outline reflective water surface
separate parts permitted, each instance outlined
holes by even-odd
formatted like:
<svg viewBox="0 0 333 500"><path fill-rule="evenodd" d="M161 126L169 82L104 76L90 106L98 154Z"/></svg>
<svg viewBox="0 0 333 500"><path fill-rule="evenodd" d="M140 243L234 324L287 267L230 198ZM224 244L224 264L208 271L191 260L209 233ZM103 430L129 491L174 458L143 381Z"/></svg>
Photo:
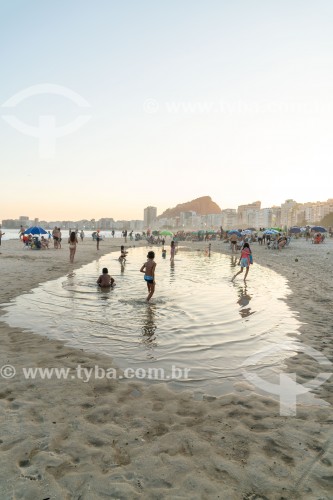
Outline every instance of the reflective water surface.
<svg viewBox="0 0 333 500"><path fill-rule="evenodd" d="M238 276L233 284L231 278L238 268L236 257L214 253L209 257L205 252L178 250L173 267L167 257L163 260L160 248L155 248L157 265L156 278L156 291L151 303L146 304L147 288L139 269L146 258L147 248L132 248L129 252L125 266L121 266L117 259L118 254L109 254L61 278L44 283L30 293L22 295L4 308L6 313L2 318L11 326L20 327L38 334L63 341L69 346L109 355L120 368L153 366L163 368L169 373L173 364L181 369L190 368L189 379L181 382L182 386L206 390L212 393L219 393L222 382L241 376L241 364L250 356L270 346L284 346L291 351L295 341L288 337L289 333L297 332L299 323L283 299L290 293L285 279L272 271L256 264L251 267L247 284ZM104 267L108 267L110 274L116 279L116 287L111 290L101 290L96 285L96 280ZM254 368L260 370L265 366L280 366L287 353L283 350Z"/></svg>

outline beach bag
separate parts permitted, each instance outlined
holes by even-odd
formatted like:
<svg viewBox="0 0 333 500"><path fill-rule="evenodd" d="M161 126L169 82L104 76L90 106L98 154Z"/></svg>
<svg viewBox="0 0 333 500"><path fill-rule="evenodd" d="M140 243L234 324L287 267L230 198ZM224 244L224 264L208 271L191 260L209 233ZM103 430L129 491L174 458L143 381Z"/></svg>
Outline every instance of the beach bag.
<svg viewBox="0 0 333 500"><path fill-rule="evenodd" d="M253 257L251 253L249 256L249 260L250 264L253 264Z"/></svg>

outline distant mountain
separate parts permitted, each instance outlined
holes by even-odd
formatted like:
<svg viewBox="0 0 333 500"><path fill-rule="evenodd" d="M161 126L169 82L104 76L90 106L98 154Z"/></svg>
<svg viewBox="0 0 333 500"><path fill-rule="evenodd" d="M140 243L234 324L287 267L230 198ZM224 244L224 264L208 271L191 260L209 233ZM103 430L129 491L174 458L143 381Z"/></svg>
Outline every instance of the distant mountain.
<svg viewBox="0 0 333 500"><path fill-rule="evenodd" d="M193 211L200 215L217 214L221 214L221 209L216 203L212 201L211 197L207 196L204 196L185 203L179 204L176 207L168 209L158 216L158 218L171 218L179 216L180 212Z"/></svg>

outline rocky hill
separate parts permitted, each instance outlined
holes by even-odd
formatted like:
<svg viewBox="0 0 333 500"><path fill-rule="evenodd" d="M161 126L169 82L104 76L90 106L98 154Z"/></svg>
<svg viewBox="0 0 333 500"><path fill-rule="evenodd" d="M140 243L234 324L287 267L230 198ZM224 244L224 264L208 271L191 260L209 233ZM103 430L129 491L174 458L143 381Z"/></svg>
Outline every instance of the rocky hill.
<svg viewBox="0 0 333 500"><path fill-rule="evenodd" d="M180 212L193 211L200 215L217 214L221 213L221 209L216 203L212 201L211 197L207 196L204 196L185 203L179 204L176 207L168 209L158 216L158 218L171 218L179 216Z"/></svg>

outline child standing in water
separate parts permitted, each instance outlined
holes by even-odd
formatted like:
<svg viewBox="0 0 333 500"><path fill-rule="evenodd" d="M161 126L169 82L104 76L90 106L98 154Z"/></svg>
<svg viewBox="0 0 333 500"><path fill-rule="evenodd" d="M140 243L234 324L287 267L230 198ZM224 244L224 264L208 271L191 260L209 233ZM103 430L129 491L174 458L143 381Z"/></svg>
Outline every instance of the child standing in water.
<svg viewBox="0 0 333 500"><path fill-rule="evenodd" d="M115 285L115 280L108 274L108 270L107 268L103 268L102 271L103 274L98 277L97 284L101 287L111 287Z"/></svg>
<svg viewBox="0 0 333 500"><path fill-rule="evenodd" d="M153 251L149 251L147 255L148 259L146 263L145 262L139 271L145 273L144 278L147 284L148 291L147 302L150 300L154 293L155 289L155 272L156 264L154 260L155 256L155 254Z"/></svg>
<svg viewBox="0 0 333 500"><path fill-rule="evenodd" d="M118 259L121 264L124 264L126 261L126 256L128 252L124 250L126 249L124 247L122 244L121 249L121 253Z"/></svg>
<svg viewBox="0 0 333 500"><path fill-rule="evenodd" d="M174 263L175 249L175 244L174 240L171 241L170 256L170 262L173 263Z"/></svg>
<svg viewBox="0 0 333 500"><path fill-rule="evenodd" d="M244 243L244 244L241 251L241 255L238 264L239 265L241 266L241 270L233 276L232 280L233 282L236 277L236 276L242 273L243 273L243 269L246 268L245 276L244 279L245 282L249 271L249 267L251 263L252 257L252 253L250 247L248 243Z"/></svg>

